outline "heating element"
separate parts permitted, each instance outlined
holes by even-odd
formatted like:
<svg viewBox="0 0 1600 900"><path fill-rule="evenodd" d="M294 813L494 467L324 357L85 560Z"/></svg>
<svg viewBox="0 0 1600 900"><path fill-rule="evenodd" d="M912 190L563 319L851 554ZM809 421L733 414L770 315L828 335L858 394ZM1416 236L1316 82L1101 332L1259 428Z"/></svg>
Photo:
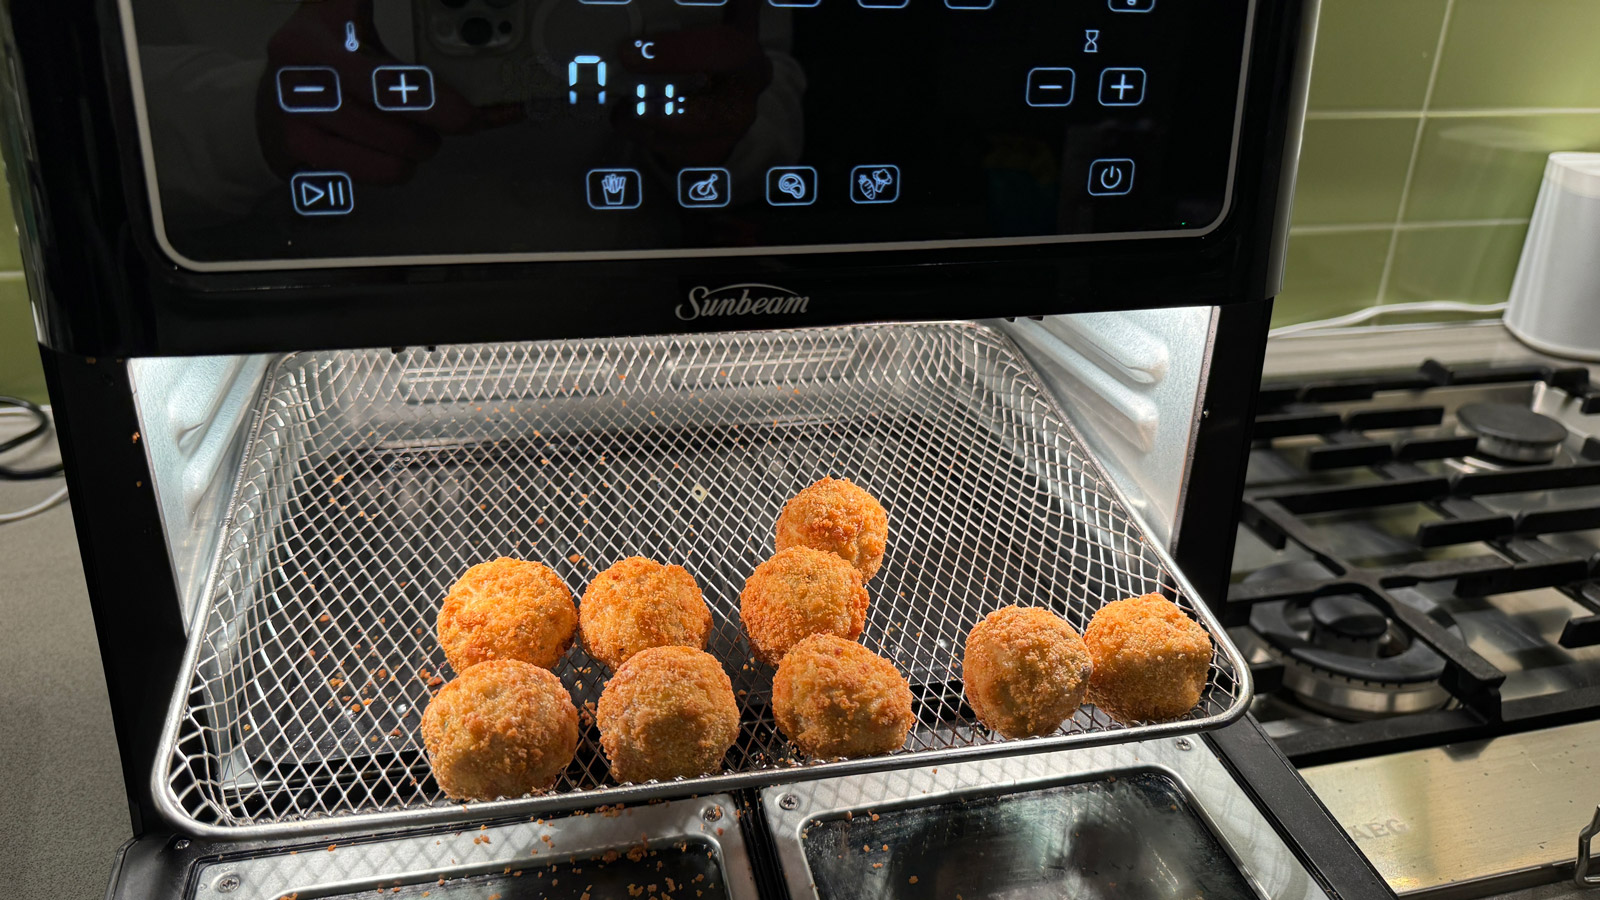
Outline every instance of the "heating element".
<svg viewBox="0 0 1600 900"><path fill-rule="evenodd" d="M401 820L418 821L613 802L937 761L1124 740L1215 727L1242 715L1250 687L1242 661L1161 548L1151 542L1009 339L970 322L594 341L288 354L269 373L166 737L157 795L200 832L241 836ZM418 735L421 709L450 673L434 638L435 611L452 582L470 565L507 554L552 565L575 592L613 561L636 554L684 565L699 581L715 617L708 649L724 663L739 698L742 728L719 773L685 783L618 785L610 779L589 713L604 684L605 670L576 648L555 669L585 713L578 756L549 795L467 807L449 803L431 777ZM740 630L736 605L745 577L772 552L772 525L787 497L823 475L849 477L876 495L890 512L890 540L861 642L895 663L913 685L917 723L902 751L848 762L799 759L773 725L768 699L771 671L754 660ZM1148 592L1162 592L1207 626L1217 649L1202 702L1185 720L1126 728L1087 705L1051 737L1009 742L979 727L963 701L959 661L967 631L988 612L1009 604L1050 606L1081 631L1100 604Z"/></svg>

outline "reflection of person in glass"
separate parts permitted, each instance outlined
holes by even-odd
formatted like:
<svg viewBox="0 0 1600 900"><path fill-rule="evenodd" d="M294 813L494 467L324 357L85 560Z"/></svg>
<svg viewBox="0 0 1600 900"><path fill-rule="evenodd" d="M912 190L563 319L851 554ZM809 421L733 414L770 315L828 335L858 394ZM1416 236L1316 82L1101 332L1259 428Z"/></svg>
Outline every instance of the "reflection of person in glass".
<svg viewBox="0 0 1600 900"><path fill-rule="evenodd" d="M721 23L662 34L650 41L650 58L645 57L642 46L624 46L624 67L644 82L695 83L674 115L667 115L665 103L656 111L647 103L645 116L637 116L637 105L620 104L613 115L619 133L632 137L672 165L709 165L726 163L747 137L767 146L749 149L771 152L775 145L793 141L798 151L799 86L804 80L792 58L771 56L759 39L760 16L766 4L743 0L733 0ZM762 97L770 85L779 96L772 97L763 122ZM791 116L782 116L781 104L785 99L795 103ZM796 130L793 136L778 133L784 125ZM734 164L735 180L742 175Z"/></svg>
<svg viewBox="0 0 1600 900"><path fill-rule="evenodd" d="M443 135L464 133L487 123L510 118L511 110L482 110L474 108L450 86L436 85L432 104L425 110L392 115L378 109L376 93L369 88L375 67L402 64L383 49L372 18L374 0L329 0L301 4L267 43L267 65L257 95L257 121L262 152L273 169L283 174L307 168L344 171L358 182L395 183L409 179L418 164L436 155ZM339 108L327 114L303 115L282 109L277 94L277 72L286 66L319 66L333 69L344 87Z"/></svg>
<svg viewBox="0 0 1600 900"><path fill-rule="evenodd" d="M618 4L561 0L321 0L317 3L220 5L205 0L143 0L136 15L163 204L185 215L168 217L212 244L252 240L267 219L298 228L285 183L297 171L347 172L355 184L360 232L318 224L319 249L337 255L341 240L392 248L423 240L418 223L450 220L457 236L481 251L614 248L624 232L630 245L667 240L681 229L675 183L680 168L714 166L730 170L733 206L762 202L766 168L796 161L801 147L803 74L788 52L792 13L761 0L730 0L723 6L684 6L672 0L631 0ZM644 174L644 207L629 216L592 216L584 200L584 173L596 168L635 168ZM294 112L279 103L279 72L286 67L327 68L337 73L342 102L335 111ZM374 100L374 69L389 65L427 66L433 83L433 101L427 109L380 109ZM570 86L569 67L581 57L604 63L606 86L595 84L601 65L589 65Z"/></svg>

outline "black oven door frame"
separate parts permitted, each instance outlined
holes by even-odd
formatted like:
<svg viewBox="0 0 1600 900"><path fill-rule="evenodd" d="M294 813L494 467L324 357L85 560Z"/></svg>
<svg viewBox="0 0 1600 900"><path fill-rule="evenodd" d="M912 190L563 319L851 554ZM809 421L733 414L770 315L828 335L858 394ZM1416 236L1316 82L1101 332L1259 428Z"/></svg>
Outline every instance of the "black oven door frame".
<svg viewBox="0 0 1600 900"><path fill-rule="evenodd" d="M852 322L975 318L1185 305L1223 305L1264 300L1277 292L1288 217L1316 0L1259 0L1255 11L1232 192L1224 221L1204 236L1014 246L705 258L367 267L265 272L189 272L172 263L156 242L116 0L65 0L57 4L14 4L0 25L9 59L0 98L6 105L4 145L42 344L82 356L178 355L811 326ZM809 302L788 305L782 315L682 316L694 289L744 283L775 285Z"/></svg>

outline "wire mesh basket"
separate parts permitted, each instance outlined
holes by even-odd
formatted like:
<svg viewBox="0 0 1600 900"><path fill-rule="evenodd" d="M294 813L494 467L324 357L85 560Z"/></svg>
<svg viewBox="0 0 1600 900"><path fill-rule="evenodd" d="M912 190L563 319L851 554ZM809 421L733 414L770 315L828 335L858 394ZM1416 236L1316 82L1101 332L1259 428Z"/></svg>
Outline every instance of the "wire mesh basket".
<svg viewBox="0 0 1600 900"><path fill-rule="evenodd" d="M155 786L169 813L216 837L247 837L585 806L934 762L1129 740L1219 726L1243 714L1249 689L1243 661L1162 550L1150 540L1008 338L971 322L583 341L288 354L269 372L167 730ZM448 801L433 779L420 742L420 712L450 672L434 636L436 610L451 584L467 567L505 554L552 565L576 594L608 564L634 554L683 565L698 579L714 617L708 649L724 663L741 706L742 730L720 773L679 782L620 785L610 778L591 715L585 715L577 757L550 794L466 806ZM895 663L912 685L918 719L902 751L874 758L824 761L801 758L776 729L768 704L772 670L754 660L738 623L738 593L754 567L772 553L773 523L787 498L823 475L851 478L879 498L890 515L890 536L861 643ZM1103 602L1160 591L1204 623L1216 647L1207 690L1186 720L1126 727L1087 704L1052 736L1009 741L980 727L963 701L959 659L967 631L988 612L1011 603L1048 606L1081 630ZM593 709L605 672L576 645L556 668L581 710Z"/></svg>

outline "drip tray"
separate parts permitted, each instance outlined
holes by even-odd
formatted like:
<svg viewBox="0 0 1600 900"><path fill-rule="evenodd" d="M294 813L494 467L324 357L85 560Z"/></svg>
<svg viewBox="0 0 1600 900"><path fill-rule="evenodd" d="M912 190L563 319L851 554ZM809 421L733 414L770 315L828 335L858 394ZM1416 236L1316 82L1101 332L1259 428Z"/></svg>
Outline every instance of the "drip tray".
<svg viewBox="0 0 1600 900"><path fill-rule="evenodd" d="M375 891L388 898L447 900L569 900L627 898L694 898L698 900L758 900L752 868L737 820L739 810L732 796L713 796L625 810L611 808L547 820L475 827L462 831L415 835L404 838L280 849L272 854L215 863L199 869L192 897L224 896L234 900L282 900L286 897L349 898L374 896Z"/></svg>
<svg viewBox="0 0 1600 900"><path fill-rule="evenodd" d="M385 351L306 352L281 358L269 372L167 730L158 786L168 811L204 835L236 837L590 806L931 762L1108 742L1216 727L1244 713L1248 680L1237 652L1136 520L1008 338L970 322ZM604 669L575 647L555 668L586 715L577 757L551 794L484 804L451 804L433 780L419 738L420 711L450 672L434 638L436 609L452 583L468 566L506 554L550 564L576 594L611 562L635 554L683 565L698 579L714 617L708 650L724 663L741 705L742 730L719 773L683 782L621 786L610 779L589 711L603 686ZM871 759L819 762L798 757L774 726L769 706L771 670L754 659L738 625L738 594L748 574L772 552L772 526L787 497L826 474L851 478L881 499L890 516L889 552L875 580L863 644L894 662L913 685L917 722L903 750ZM1010 603L1049 606L1081 630L1102 603L1161 591L1205 624L1217 648L1206 693L1186 720L1128 728L1088 705L1051 737L1008 742L978 726L962 698L959 656L968 630L988 612Z"/></svg>
<svg viewBox="0 0 1600 900"><path fill-rule="evenodd" d="M1264 900L1328 900L1323 891L1202 738L1160 739L1002 759L856 775L767 788L760 793L764 816L790 897L822 900L1001 898L1052 900L1064 897L1115 900Z"/></svg>
<svg viewBox="0 0 1600 900"><path fill-rule="evenodd" d="M858 900L1005 896L1009 898L1129 898L1203 897L1218 900L1260 900L1221 844L1198 817L1177 782L1161 772L1123 772L1092 780L1027 792L949 801L935 806L894 809L861 817L836 816L813 823L807 830L804 855L821 900Z"/></svg>

